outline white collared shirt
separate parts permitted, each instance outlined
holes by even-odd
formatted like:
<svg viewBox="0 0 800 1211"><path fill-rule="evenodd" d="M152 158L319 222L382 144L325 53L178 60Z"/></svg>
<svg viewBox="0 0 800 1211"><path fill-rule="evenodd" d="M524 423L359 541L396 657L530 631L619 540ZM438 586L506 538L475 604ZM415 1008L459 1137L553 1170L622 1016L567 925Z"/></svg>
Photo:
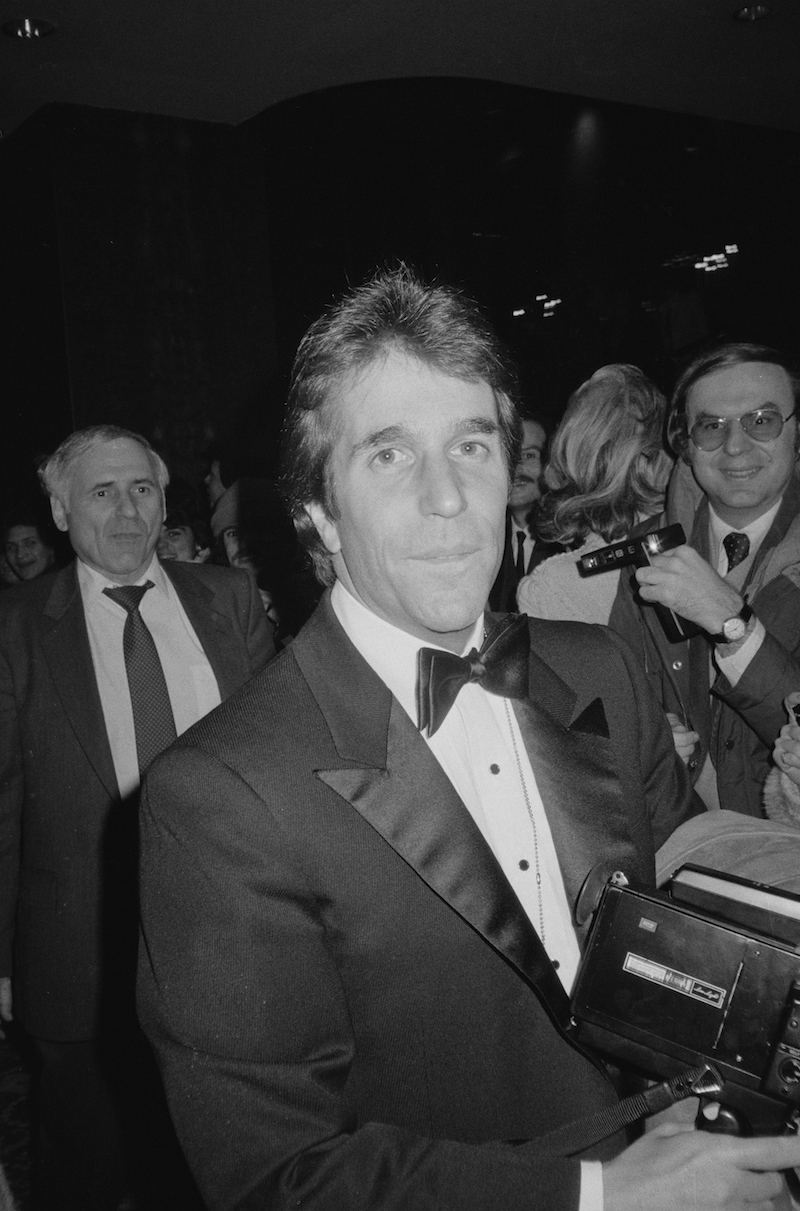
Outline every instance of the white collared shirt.
<svg viewBox="0 0 800 1211"><path fill-rule="evenodd" d="M514 565L516 567L519 544L518 536L521 532L524 536L523 551L523 575L527 575L527 570L536 545L536 541L535 537L531 535L527 529L519 526L512 519L511 534L512 553Z"/></svg>
<svg viewBox="0 0 800 1211"><path fill-rule="evenodd" d="M487 692L474 682L463 686L443 723L431 739L422 734L486 840L541 938L540 905L544 921L544 945L550 958L558 963L558 976L569 994L576 975L580 954L550 828L517 722L509 700ZM429 645L376 616L337 581L333 587L331 601L335 614L352 643L393 694L417 727L416 690L418 650ZM602 1163L582 1160L579 1211L603 1211ZM483 644L484 617L478 620L463 653ZM541 886L537 889L534 832L523 788L524 783L535 825Z"/></svg>
<svg viewBox="0 0 800 1211"><path fill-rule="evenodd" d="M722 542L728 533L743 533L748 536L750 543L748 559L751 563L772 524L781 504L780 499L773 507L754 521L738 530L722 520L709 504L709 523L712 554L716 553L718 574L724 578L728 572L728 558ZM763 625L757 618L754 627L742 645L731 652L723 645L716 645L713 653L714 661L731 685L735 687L760 648L766 633Z"/></svg>
<svg viewBox="0 0 800 1211"><path fill-rule="evenodd" d="M485 692L477 682L464 685L442 725L431 738L423 737L477 824L540 937L543 918L545 950L558 965L558 975L567 992L572 988L580 955L551 831L510 700ZM332 591L332 607L349 638L417 725L416 688L418 650L429 645L378 617L355 599L338 580ZM481 646L483 639L483 617L479 618L464 651ZM542 883L537 886L537 865ZM526 789L531 811L526 803Z"/></svg>
<svg viewBox="0 0 800 1211"><path fill-rule="evenodd" d="M137 789L140 781L136 750L133 716L123 651L123 633L127 612L103 593L103 588L120 586L78 559L77 571L96 679L120 795L124 797ZM140 585L152 579L154 587L143 596L139 611L153 637L163 668L178 736L220 703L220 692L214 673L175 589L154 555L147 571L135 582Z"/></svg>

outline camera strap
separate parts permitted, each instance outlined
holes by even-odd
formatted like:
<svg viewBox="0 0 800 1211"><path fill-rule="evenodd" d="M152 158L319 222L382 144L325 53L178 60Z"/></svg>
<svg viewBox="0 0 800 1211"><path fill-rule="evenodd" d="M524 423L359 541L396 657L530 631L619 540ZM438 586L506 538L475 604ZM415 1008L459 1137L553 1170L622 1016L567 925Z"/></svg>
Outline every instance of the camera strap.
<svg viewBox="0 0 800 1211"><path fill-rule="evenodd" d="M713 1095L722 1091L722 1078L710 1064L703 1064L686 1070L679 1075L623 1100L616 1105L594 1115L568 1123L530 1142L543 1152L564 1156L572 1156L583 1151L647 1116L657 1113L690 1096Z"/></svg>

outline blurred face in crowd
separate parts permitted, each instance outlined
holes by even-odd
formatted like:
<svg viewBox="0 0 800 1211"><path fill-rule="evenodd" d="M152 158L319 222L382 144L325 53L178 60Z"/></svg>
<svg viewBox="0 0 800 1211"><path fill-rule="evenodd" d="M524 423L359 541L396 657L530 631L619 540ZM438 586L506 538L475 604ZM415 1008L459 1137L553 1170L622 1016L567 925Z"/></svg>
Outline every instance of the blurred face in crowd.
<svg viewBox="0 0 800 1211"><path fill-rule="evenodd" d="M546 435L544 429L537 421L523 420L523 440L519 460L514 471L509 498L509 506L514 512L526 513L542 494L543 454L546 442Z"/></svg>
<svg viewBox="0 0 800 1211"><path fill-rule="evenodd" d="M494 393L487 383L460 380L395 349L384 358L343 379L326 405L335 411L335 441L329 466L333 501L331 516L316 502L307 510L332 558L336 575L373 613L426 642L461 651L485 605L503 551L508 480Z"/></svg>
<svg viewBox="0 0 800 1211"><path fill-rule="evenodd" d="M716 370L696 382L689 391L686 402L686 420L689 434L698 420L728 422L720 426L725 438L717 449L700 450L690 438L685 451L696 481L706 494L716 513L728 524L740 529L767 512L782 496L795 469L798 426L797 418L792 416L795 406L790 380L784 368L770 363L750 362ZM774 440L761 442L748 435L737 422L738 418L761 409L776 410L785 419L782 430Z"/></svg>
<svg viewBox="0 0 800 1211"><path fill-rule="evenodd" d="M136 583L149 564L161 532L164 515L163 495L147 451L136 440L121 438L95 445L75 461L69 469L62 499L55 496L51 498L54 519L59 529L68 532L72 546L81 560L118 584Z"/></svg>
<svg viewBox="0 0 800 1211"><path fill-rule="evenodd" d="M197 547L192 529L188 526L169 526L163 525L157 544L157 553L160 560L192 561L196 555Z"/></svg>
<svg viewBox="0 0 800 1211"><path fill-rule="evenodd" d="M225 529L222 534L224 548L228 563L232 566L237 566L237 561L240 555L240 543L238 527L234 526L230 526Z"/></svg>
<svg viewBox="0 0 800 1211"><path fill-rule="evenodd" d="M5 547L6 562L19 580L32 580L48 570L54 561L54 549L42 541L36 526L24 525L11 526L7 533Z"/></svg>
<svg viewBox="0 0 800 1211"><path fill-rule="evenodd" d="M226 488L221 479L220 472L220 464L218 460L214 460L211 464L210 468L204 480L210 504L213 507L225 492Z"/></svg>

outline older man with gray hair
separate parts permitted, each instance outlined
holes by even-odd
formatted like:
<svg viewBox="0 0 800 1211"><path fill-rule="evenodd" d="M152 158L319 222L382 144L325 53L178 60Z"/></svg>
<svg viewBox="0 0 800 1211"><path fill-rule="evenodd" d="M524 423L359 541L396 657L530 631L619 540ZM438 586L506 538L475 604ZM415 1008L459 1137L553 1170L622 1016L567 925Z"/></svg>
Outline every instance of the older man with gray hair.
<svg viewBox="0 0 800 1211"><path fill-rule="evenodd" d="M113 1211L133 1183L122 1140L149 1156L154 1184L170 1197L154 1152L118 1114L140 1107L152 1119L148 1098L130 1082L144 1073L147 1059L133 1016L133 975L136 935L136 805L141 775L158 752L247 681L274 653L256 587L245 573L184 563L160 564L155 551L164 518L164 489L169 478L165 463L142 436L113 426L94 426L69 436L39 473L58 529L68 533L77 560L59 573L4 594L0 606L0 1018L18 1018L32 1039L40 1061L36 1210ZM136 1207L177 1206L142 1194L140 1189Z"/></svg>

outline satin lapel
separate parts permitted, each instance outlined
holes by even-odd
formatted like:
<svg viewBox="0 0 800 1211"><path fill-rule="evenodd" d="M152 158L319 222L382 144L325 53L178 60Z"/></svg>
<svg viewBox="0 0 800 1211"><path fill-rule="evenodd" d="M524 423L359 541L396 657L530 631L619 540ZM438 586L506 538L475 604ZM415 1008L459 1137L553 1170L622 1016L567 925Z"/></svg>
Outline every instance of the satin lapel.
<svg viewBox="0 0 800 1211"><path fill-rule="evenodd" d="M609 875L615 869L634 871L638 863L601 698L583 701L532 652L530 668L530 701L513 703L514 709L549 824L564 880L568 904L573 912L578 893L588 872L599 862L608 868Z"/></svg>
<svg viewBox="0 0 800 1211"><path fill-rule="evenodd" d="M232 620L226 611L220 608L213 590L191 571L187 571L180 563L166 561L160 565L174 585L183 606L214 673L223 701L237 689L248 676L249 669L241 669L242 653L241 635L235 634ZM237 668L241 673L236 675Z"/></svg>
<svg viewBox="0 0 800 1211"><path fill-rule="evenodd" d="M385 770L318 770L317 776L349 802L428 885L498 951L514 964L533 987L558 1025L565 1026L569 1015L568 1001L536 933L477 826L419 733L397 702L391 702Z"/></svg>
<svg viewBox="0 0 800 1211"><path fill-rule="evenodd" d="M293 646L294 653L327 720L341 757L364 764L356 768L317 769L316 776L355 808L426 884L520 971L535 990L557 1024L564 1025L568 1017L568 1001L536 933L474 821L411 720L348 641L326 601Z"/></svg>
<svg viewBox="0 0 800 1211"><path fill-rule="evenodd" d="M110 795L117 799L119 792L99 695L74 563L57 576L41 617L41 646L62 708L87 758Z"/></svg>

